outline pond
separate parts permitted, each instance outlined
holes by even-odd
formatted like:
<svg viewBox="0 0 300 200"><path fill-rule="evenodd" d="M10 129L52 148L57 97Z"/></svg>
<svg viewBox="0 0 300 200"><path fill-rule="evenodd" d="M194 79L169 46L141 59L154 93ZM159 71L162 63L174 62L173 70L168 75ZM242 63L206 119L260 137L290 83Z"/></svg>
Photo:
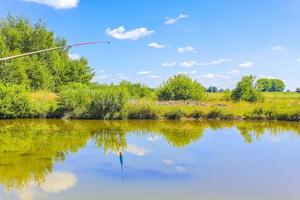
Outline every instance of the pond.
<svg viewBox="0 0 300 200"><path fill-rule="evenodd" d="M114 200L175 199L209 199L228 200L279 199L299 200L300 194L300 123L280 122L207 121L94 121L32 120L9 120L0 122L0 200L38 200L42 199L61 200L79 200L86 199L90 200L107 199Z"/></svg>

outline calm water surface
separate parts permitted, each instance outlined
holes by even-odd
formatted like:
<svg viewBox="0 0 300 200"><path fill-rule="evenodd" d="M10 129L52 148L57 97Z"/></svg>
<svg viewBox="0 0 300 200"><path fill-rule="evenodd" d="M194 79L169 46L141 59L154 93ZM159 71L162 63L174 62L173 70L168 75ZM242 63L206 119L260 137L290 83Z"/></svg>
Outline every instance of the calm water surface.
<svg viewBox="0 0 300 200"><path fill-rule="evenodd" d="M11 121L0 121L0 200L38 200L42 199L61 200L80 200L84 199L93 200L105 199L114 200L175 199L241 200L256 199L289 200L300 199L300 123L276 122L174 122L132 121L72 121L50 120L15 120Z"/></svg>

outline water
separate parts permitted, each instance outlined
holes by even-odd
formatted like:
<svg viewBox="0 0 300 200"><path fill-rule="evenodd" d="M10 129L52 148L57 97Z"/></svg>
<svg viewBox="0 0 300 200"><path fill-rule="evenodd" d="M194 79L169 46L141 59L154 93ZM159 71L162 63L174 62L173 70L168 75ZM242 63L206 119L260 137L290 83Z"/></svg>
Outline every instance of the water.
<svg viewBox="0 0 300 200"><path fill-rule="evenodd" d="M284 122L222 122L218 121L200 122L108 121L72 121L50 120L14 120L10 121L0 121L0 200L32 200L49 199L54 200L111 199L135 200L154 199L194 199L223 200L284 199L295 200L300 198L300 136L300 124Z"/></svg>

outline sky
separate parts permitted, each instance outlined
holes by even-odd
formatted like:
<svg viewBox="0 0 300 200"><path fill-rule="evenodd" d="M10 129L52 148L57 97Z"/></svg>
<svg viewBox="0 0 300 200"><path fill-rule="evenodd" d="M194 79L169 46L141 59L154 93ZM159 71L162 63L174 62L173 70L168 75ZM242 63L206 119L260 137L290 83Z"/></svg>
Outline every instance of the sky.
<svg viewBox="0 0 300 200"><path fill-rule="evenodd" d="M94 81L104 83L117 82L124 80L146 84L155 87L165 81L171 76L181 73L185 73L205 86L216 86L220 88L233 88L238 80L245 75L254 75L258 78L265 77L282 79L286 85L286 89L295 90L296 87L300 87L300 0L294 0L189 0L106 0L0 0L0 17L6 16L9 12L14 15L23 15L35 21L42 19L56 35L65 37L69 44L90 41L110 41L111 45L104 45L82 46L71 49L70 56L75 59L82 56L87 58L95 73Z"/></svg>

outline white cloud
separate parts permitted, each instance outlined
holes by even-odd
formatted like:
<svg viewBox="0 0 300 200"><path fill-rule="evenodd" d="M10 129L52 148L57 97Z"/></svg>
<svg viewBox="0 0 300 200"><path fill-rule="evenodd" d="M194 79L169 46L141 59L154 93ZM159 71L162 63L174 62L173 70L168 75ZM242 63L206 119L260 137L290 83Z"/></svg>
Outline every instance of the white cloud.
<svg viewBox="0 0 300 200"><path fill-rule="evenodd" d="M75 53L69 53L69 58L72 60L79 60L80 59L80 55Z"/></svg>
<svg viewBox="0 0 300 200"><path fill-rule="evenodd" d="M72 173L55 171L53 173L47 176L46 177L44 182L40 185L39 185L33 181L27 185L27 186L20 189L16 189L15 191L20 200L26 200L43 199L47 199L48 195L51 193L58 193L63 192L75 186L77 182L77 178L75 174Z"/></svg>
<svg viewBox="0 0 300 200"><path fill-rule="evenodd" d="M218 78L226 79L230 78L230 76L222 74L221 74L207 73L209 74L201 75L200 76L201 78L212 79L220 79Z"/></svg>
<svg viewBox="0 0 300 200"><path fill-rule="evenodd" d="M79 2L79 0L24 0L28 2L33 2L45 5L52 7L56 9L65 9L74 8L78 6Z"/></svg>
<svg viewBox="0 0 300 200"><path fill-rule="evenodd" d="M71 173L61 172L53 172L53 173L46 177L46 181L41 185L41 189L46 192L51 193L57 193L65 191L75 186L77 182L77 179L75 175Z"/></svg>
<svg viewBox="0 0 300 200"><path fill-rule="evenodd" d="M154 31L148 30L149 29L143 27L135 29L128 31L127 32L123 26L119 26L121 27L114 29L107 28L105 31L107 35L113 37L113 38L123 40L123 39L136 40L140 38L154 33Z"/></svg>
<svg viewBox="0 0 300 200"><path fill-rule="evenodd" d="M216 60L206 63L201 63L198 65L205 66L216 65L225 63L226 62L232 61L232 59L228 59L224 58L226 59L220 59Z"/></svg>
<svg viewBox="0 0 300 200"><path fill-rule="evenodd" d="M147 75L151 72L149 71L144 70L144 71L137 72L136 74L139 75Z"/></svg>
<svg viewBox="0 0 300 200"><path fill-rule="evenodd" d="M232 75L239 74L239 70L230 70L232 71L228 71L227 74Z"/></svg>
<svg viewBox="0 0 300 200"><path fill-rule="evenodd" d="M272 50L276 50L281 51L286 49L286 48L280 45L276 46L272 46L271 48Z"/></svg>
<svg viewBox="0 0 300 200"><path fill-rule="evenodd" d="M189 73L192 75L196 75L198 72L195 70L194 70Z"/></svg>
<svg viewBox="0 0 300 200"><path fill-rule="evenodd" d="M156 135L155 136L149 137L148 136L148 141L153 142L157 141L160 137Z"/></svg>
<svg viewBox="0 0 300 200"><path fill-rule="evenodd" d="M181 173L186 171L186 169L185 168L181 166L177 166L176 169L177 172Z"/></svg>
<svg viewBox="0 0 300 200"><path fill-rule="evenodd" d="M172 67L176 65L176 62L166 62L168 63L163 63L162 66L165 67Z"/></svg>
<svg viewBox="0 0 300 200"><path fill-rule="evenodd" d="M196 61L187 61L180 63L180 66L185 67L191 67L199 65L200 64Z"/></svg>
<svg viewBox="0 0 300 200"><path fill-rule="evenodd" d="M166 159L162 160L163 163L167 165L172 165L174 162L173 161L168 159Z"/></svg>
<svg viewBox="0 0 300 200"><path fill-rule="evenodd" d="M138 145L132 144L128 144L126 149L125 150L126 152L139 156L144 156L148 151L145 149L141 147L136 146Z"/></svg>
<svg viewBox="0 0 300 200"><path fill-rule="evenodd" d="M149 78L156 79L160 78L160 76L156 75L149 75Z"/></svg>
<svg viewBox="0 0 300 200"><path fill-rule="evenodd" d="M167 17L165 23L166 25L170 25L174 24L178 21L180 20L188 17L188 15L182 14L181 14L176 18L171 18Z"/></svg>
<svg viewBox="0 0 300 200"><path fill-rule="evenodd" d="M166 45L159 44L155 42L151 43L149 43L148 46L154 48L164 48L165 46Z"/></svg>
<svg viewBox="0 0 300 200"><path fill-rule="evenodd" d="M250 68L254 66L254 63L252 62L247 62L240 64L239 67L242 68Z"/></svg>
<svg viewBox="0 0 300 200"><path fill-rule="evenodd" d="M298 62L300 62L300 59L295 60Z"/></svg>
<svg viewBox="0 0 300 200"><path fill-rule="evenodd" d="M178 48L178 52L180 53L189 52L197 52L194 47L190 46L186 46L188 47L182 47Z"/></svg>

